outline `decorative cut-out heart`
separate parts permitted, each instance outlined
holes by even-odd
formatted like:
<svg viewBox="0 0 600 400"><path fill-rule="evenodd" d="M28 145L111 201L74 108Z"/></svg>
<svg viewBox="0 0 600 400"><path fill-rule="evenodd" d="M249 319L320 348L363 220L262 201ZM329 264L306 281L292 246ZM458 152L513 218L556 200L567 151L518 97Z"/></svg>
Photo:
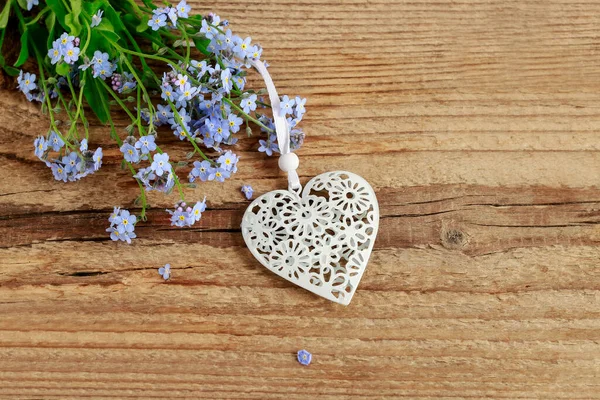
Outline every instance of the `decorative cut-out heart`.
<svg viewBox="0 0 600 400"><path fill-rule="evenodd" d="M271 271L297 285L329 300L346 305L350 303L367 265L377 233L379 221L379 208L373 188L361 177L350 172L336 171L318 175L306 184L301 194L286 190L277 190L264 194L253 201L245 212L241 226L244 239L248 247L257 260Z"/></svg>

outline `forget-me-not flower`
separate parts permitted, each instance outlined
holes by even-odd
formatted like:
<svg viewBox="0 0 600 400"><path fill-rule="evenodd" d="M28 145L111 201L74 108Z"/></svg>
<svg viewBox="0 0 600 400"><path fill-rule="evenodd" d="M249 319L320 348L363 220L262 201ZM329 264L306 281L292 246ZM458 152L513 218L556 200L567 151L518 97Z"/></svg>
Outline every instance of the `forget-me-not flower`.
<svg viewBox="0 0 600 400"><path fill-rule="evenodd" d="M63 52L64 52L64 61L69 64L72 64L78 60L80 51L79 47L76 47L72 42L67 44Z"/></svg>
<svg viewBox="0 0 600 400"><path fill-rule="evenodd" d="M165 171L167 172L171 171L171 165L169 162L169 157L167 153L161 154L156 154L150 168L155 172L157 176L162 176Z"/></svg>
<svg viewBox="0 0 600 400"><path fill-rule="evenodd" d="M140 156L139 152L137 148L130 144L125 142L121 147L120 150L123 154L124 159L129 162L136 163L140 161Z"/></svg>
<svg viewBox="0 0 600 400"><path fill-rule="evenodd" d="M101 166L102 165L103 153L102 148L98 147L94 153L92 158L94 163L94 170L98 170Z"/></svg>
<svg viewBox="0 0 600 400"><path fill-rule="evenodd" d="M181 18L188 18L188 14L191 9L191 7L187 4L185 0L181 0L183 1L180 1L176 8L177 12L177 15Z"/></svg>
<svg viewBox="0 0 600 400"><path fill-rule="evenodd" d="M251 110L252 111L256 110L256 105L257 95L255 94L251 94L251 95L246 97L241 100L240 105L245 113L249 114Z"/></svg>
<svg viewBox="0 0 600 400"><path fill-rule="evenodd" d="M212 172L213 168L209 161L205 160L201 162L195 160L193 164L194 167L190 173L189 178L190 182L194 182L195 178L199 178L202 181L208 181L209 176Z"/></svg>
<svg viewBox="0 0 600 400"><path fill-rule="evenodd" d="M148 24L152 29L152 30L156 31L160 28L166 26L166 22L167 16L164 14L157 14L155 9L155 13L153 14L152 18L149 19Z"/></svg>
<svg viewBox="0 0 600 400"><path fill-rule="evenodd" d="M34 152L37 157L41 159L47 150L48 146L48 143L43 136L39 136L39 137L35 139L34 144L35 149Z"/></svg>
<svg viewBox="0 0 600 400"><path fill-rule="evenodd" d="M39 0L27 0L27 4L26 4L28 12L29 11L33 8L34 5L39 5Z"/></svg>
<svg viewBox="0 0 600 400"><path fill-rule="evenodd" d="M153 135L147 135L140 137L140 139L135 143L135 147L140 150L142 154L147 154L151 152L151 151L155 151L157 147L155 143L155 136Z"/></svg>
<svg viewBox="0 0 600 400"><path fill-rule="evenodd" d="M92 17L92 21L90 25L91 28L98 26L101 22L102 20L103 10L98 10Z"/></svg>
<svg viewBox="0 0 600 400"><path fill-rule="evenodd" d="M297 358L299 363L306 366L310 364L312 360L312 354L309 352L305 350L299 350L297 354Z"/></svg>
<svg viewBox="0 0 600 400"><path fill-rule="evenodd" d="M169 280L171 276L171 268L170 264L165 264L165 266L163 267L158 268L158 272L162 277L165 280Z"/></svg>
<svg viewBox="0 0 600 400"><path fill-rule="evenodd" d="M56 132L52 131L51 132L49 138L50 145L54 151L58 151L64 146L64 142L61 138Z"/></svg>
<svg viewBox="0 0 600 400"><path fill-rule="evenodd" d="M245 196L247 200L250 200L252 198L253 194L253 188L249 185L243 185L241 189L241 191Z"/></svg>

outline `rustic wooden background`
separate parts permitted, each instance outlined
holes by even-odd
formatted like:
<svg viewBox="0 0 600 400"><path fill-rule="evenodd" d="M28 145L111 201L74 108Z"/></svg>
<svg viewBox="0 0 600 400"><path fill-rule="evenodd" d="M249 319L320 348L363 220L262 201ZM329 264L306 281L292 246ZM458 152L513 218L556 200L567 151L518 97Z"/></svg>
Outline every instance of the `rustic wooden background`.
<svg viewBox="0 0 600 400"><path fill-rule="evenodd" d="M238 191L242 183L252 184L258 194L286 185L273 160L256 152L258 138L242 139L237 149L242 158L239 173L225 184L209 183L187 191L189 199L208 195L209 209L195 229L172 229L163 210L176 199L153 195L149 222L138 227L139 237L132 246L111 242L104 231L113 205L132 207L138 187L119 166L120 152L107 139L107 128L94 126L92 143L105 147L106 165L96 174L77 183L55 183L47 169L33 158L32 140L46 129L47 119L18 93L3 89L0 97L0 398L210 398L269 399L412 398L600 398L600 2L583 0L343 1L287 0L192 2L196 12L214 11L229 18L235 31L261 42L280 92L306 96L308 112L303 126L309 137L300 152L302 180L331 169L349 169L365 177L376 189L382 211L380 232L370 264L352 304L347 307L329 303L274 276L256 262L244 246L238 226L247 203ZM171 154L182 158L188 149L167 133L160 139ZM314 354L313 364L305 368L295 361L295 351L305 348ZM173 280L164 284L155 269L168 262L173 265Z"/></svg>

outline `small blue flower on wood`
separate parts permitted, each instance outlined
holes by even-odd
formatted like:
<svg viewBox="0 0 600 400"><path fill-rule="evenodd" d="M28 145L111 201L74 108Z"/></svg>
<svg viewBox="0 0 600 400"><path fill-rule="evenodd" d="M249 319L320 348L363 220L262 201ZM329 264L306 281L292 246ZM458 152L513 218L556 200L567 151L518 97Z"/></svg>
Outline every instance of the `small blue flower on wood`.
<svg viewBox="0 0 600 400"><path fill-rule="evenodd" d="M306 366L310 364L312 360L312 354L309 352L305 350L299 350L297 354L297 358L299 363Z"/></svg>

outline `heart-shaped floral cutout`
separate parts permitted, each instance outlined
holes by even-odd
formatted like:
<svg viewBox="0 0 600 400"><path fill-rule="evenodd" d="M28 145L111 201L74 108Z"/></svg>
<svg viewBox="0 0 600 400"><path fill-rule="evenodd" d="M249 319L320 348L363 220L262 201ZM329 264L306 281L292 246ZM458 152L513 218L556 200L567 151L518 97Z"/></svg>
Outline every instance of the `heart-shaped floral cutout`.
<svg viewBox="0 0 600 400"><path fill-rule="evenodd" d="M379 221L379 209L374 191L362 177L346 171L336 171L318 175L306 184L301 195L287 190L278 190L266 193L254 200L245 212L242 223L242 233L245 241L252 254L268 269L291 282L329 300L346 305L350 303L367 265L377 233Z"/></svg>

